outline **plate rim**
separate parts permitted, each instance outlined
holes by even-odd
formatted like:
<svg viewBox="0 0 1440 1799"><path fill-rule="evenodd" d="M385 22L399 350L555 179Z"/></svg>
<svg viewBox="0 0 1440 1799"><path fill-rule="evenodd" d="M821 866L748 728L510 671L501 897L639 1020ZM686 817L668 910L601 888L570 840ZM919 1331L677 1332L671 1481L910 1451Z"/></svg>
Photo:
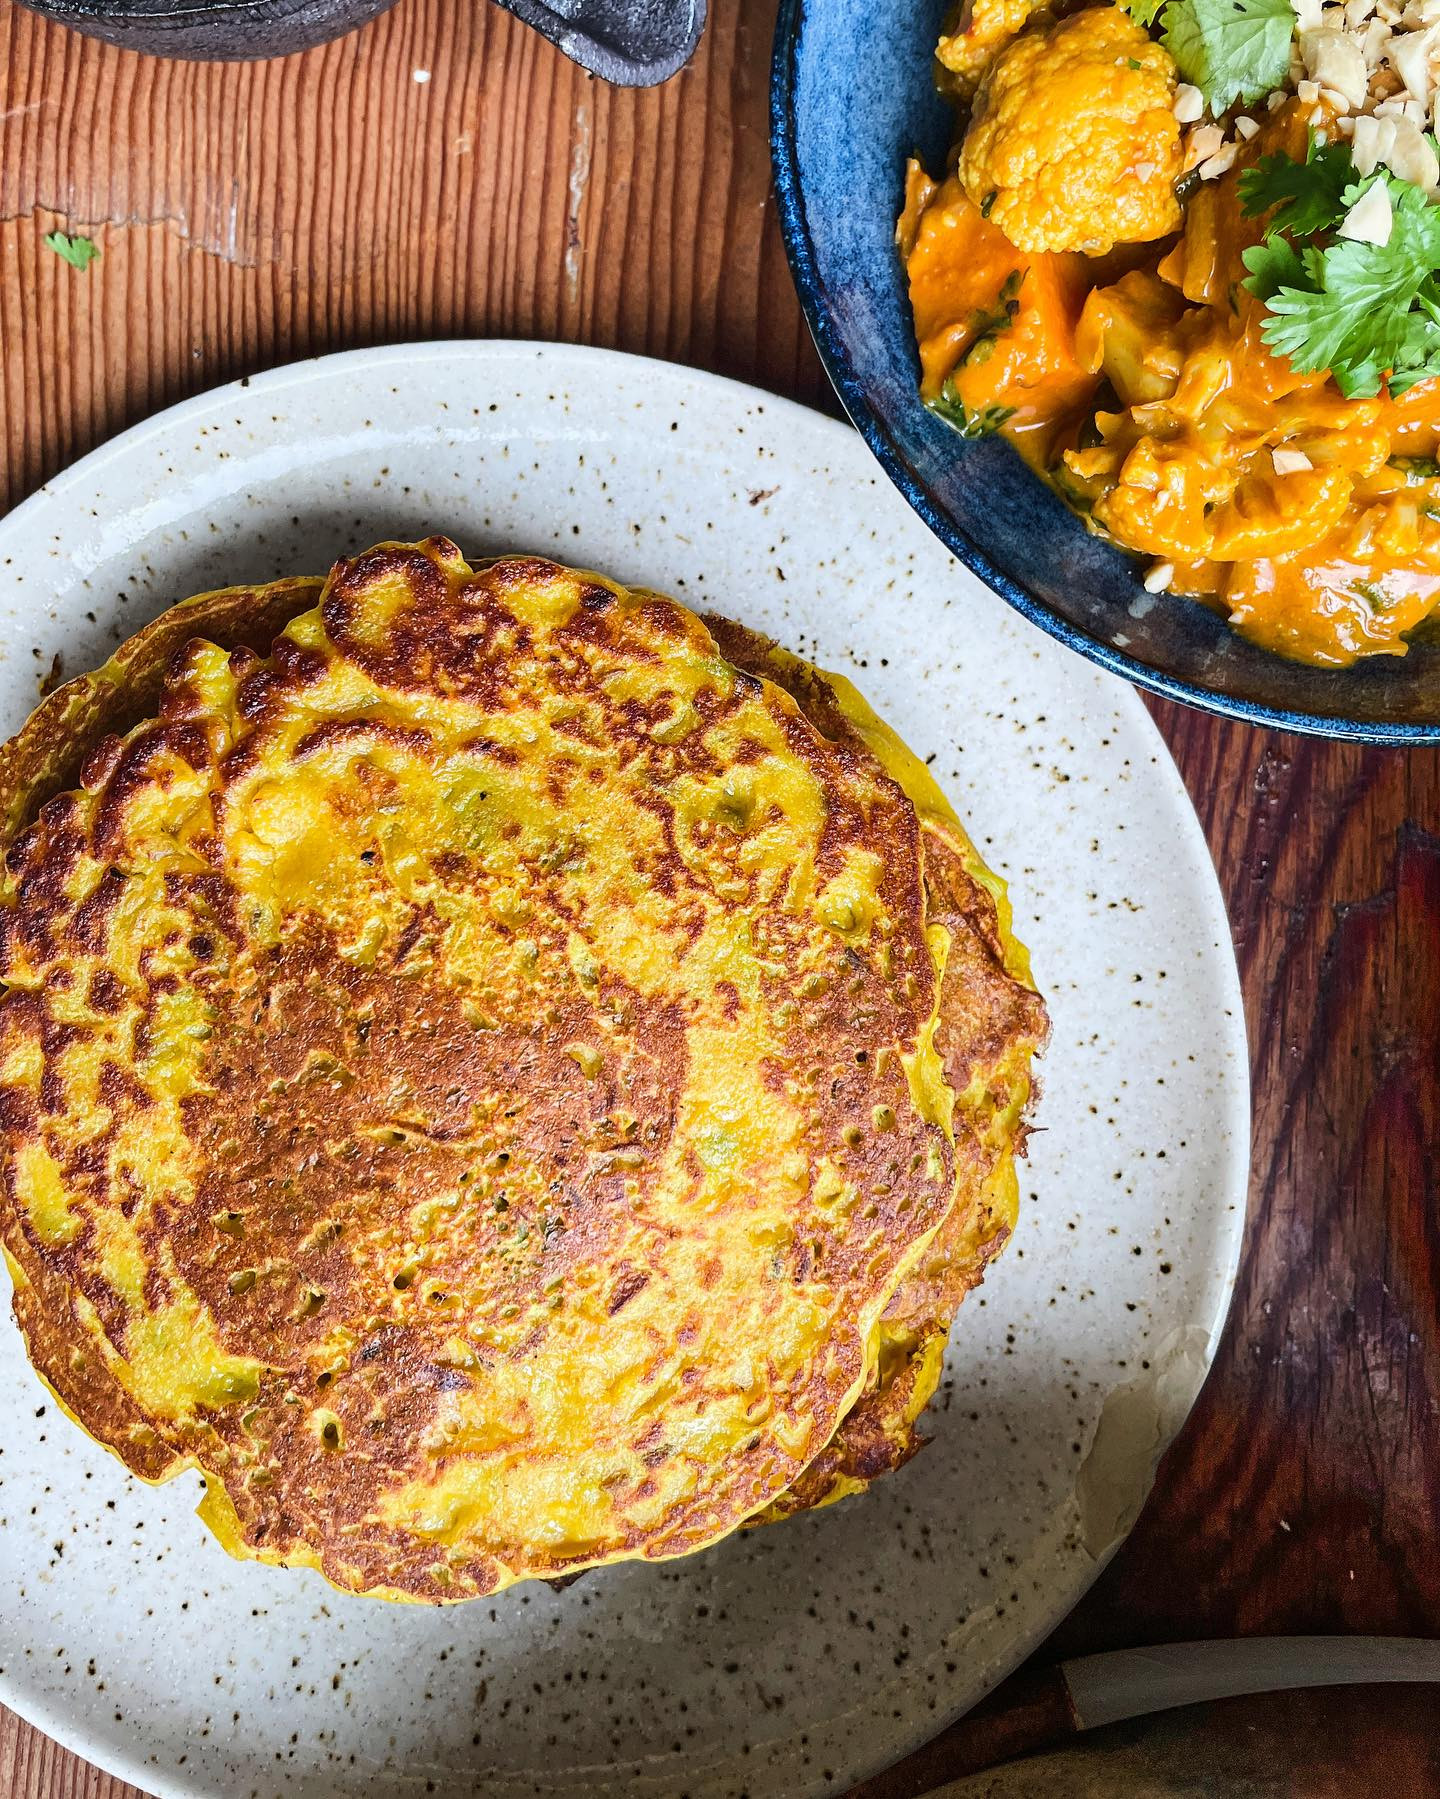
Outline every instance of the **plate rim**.
<svg viewBox="0 0 1440 1799"><path fill-rule="evenodd" d="M771 63L769 107L773 182L787 260L809 331L823 366L851 420L895 487L950 552L1027 620L1089 662L1162 697L1214 716L1320 738L1395 747L1440 743L1440 721L1381 724L1234 698L1164 673L1080 630L998 567L938 503L911 468L873 407L828 312L808 219L799 164L794 97L807 0L780 0Z"/></svg>
<svg viewBox="0 0 1440 1799"><path fill-rule="evenodd" d="M1130 1535L1153 1490L1160 1458L1184 1428L1211 1373L1231 1314L1240 1261L1247 1242L1253 1113L1249 1045L1233 933L1219 878L1194 804L1159 728L1136 692L1115 688L1115 706L1126 709L1170 774L1179 814L1202 875L1207 874L1215 922L1225 927L1215 953L1220 965L1213 1015L1224 1020L1234 1085L1232 1126L1221 1191L1233 1196L1233 1222L1224 1233L1224 1253L1209 1264L1221 1298L1211 1318L1191 1320L1207 1332L1203 1373L1180 1419L1157 1452L1131 1523L1091 1563L1080 1582L1064 1593L1062 1609L1011 1639L987 1676L981 1693L962 1702L942 1703L888 1748L846 1770L848 1784L871 1778L933 1739L999 1685L1072 1613ZM233 379L177 401L101 442L38 487L0 520L0 554L8 536L78 486L150 439L238 400L243 404L318 379L342 378L351 367L457 360L474 364L518 360L543 365L552 358L571 359L595 370L641 368L787 417L793 426L852 445L854 434L845 421L750 383L685 364L609 348L552 341L497 337L418 340L347 349L293 360ZM111 1775L165 1799L207 1799L222 1789L197 1781L179 1780L107 1741L94 1742L54 1706L18 1690L9 1674L0 1674L0 1703L67 1750ZM232 460L238 486L244 480L245 460ZM804 0L782 0L792 10Z"/></svg>

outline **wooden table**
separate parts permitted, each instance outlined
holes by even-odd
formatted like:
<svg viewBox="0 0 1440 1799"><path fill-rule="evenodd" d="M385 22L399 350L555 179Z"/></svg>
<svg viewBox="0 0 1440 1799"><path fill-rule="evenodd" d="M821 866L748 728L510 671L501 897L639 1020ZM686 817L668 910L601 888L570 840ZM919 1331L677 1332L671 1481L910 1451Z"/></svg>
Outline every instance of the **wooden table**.
<svg viewBox="0 0 1440 1799"><path fill-rule="evenodd" d="M456 335L581 339L695 363L834 408L791 289L770 193L766 106L773 0L713 0L714 15L693 66L658 92L620 92L595 83L505 14L475 0L408 0L356 37L297 59L239 68L162 63L115 53L0 3L0 504L12 503L104 437L186 394L296 356L372 342ZM1222 875L1245 989L1256 1080L1250 1235L1228 1332L1209 1382L1130 1541L1042 1654L1253 1631L1440 1634L1440 752L1373 752L1257 732L1156 703L1154 711L1188 781ZM0 1792L18 1799L130 1794L0 1713ZM91 235L103 256L82 275L41 244L55 227Z"/></svg>

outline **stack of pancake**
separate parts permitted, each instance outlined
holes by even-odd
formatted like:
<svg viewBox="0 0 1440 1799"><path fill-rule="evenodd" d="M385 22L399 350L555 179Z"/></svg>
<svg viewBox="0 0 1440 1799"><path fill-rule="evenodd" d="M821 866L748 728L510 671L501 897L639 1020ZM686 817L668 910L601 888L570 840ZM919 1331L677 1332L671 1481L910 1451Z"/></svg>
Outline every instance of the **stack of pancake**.
<svg viewBox="0 0 1440 1799"><path fill-rule="evenodd" d="M209 594L171 609L95 675L58 690L0 755L0 1228L30 1357L70 1414L144 1479L204 1471L203 1519L235 1555L318 1568L338 1587L388 1598L453 1601L622 1559L680 1557L749 1525L850 1495L913 1454L956 1309L1012 1229L1032 1056L1047 1027L1002 895L927 773L851 688L735 625L534 557L468 566L450 541L381 545L317 579Z"/></svg>

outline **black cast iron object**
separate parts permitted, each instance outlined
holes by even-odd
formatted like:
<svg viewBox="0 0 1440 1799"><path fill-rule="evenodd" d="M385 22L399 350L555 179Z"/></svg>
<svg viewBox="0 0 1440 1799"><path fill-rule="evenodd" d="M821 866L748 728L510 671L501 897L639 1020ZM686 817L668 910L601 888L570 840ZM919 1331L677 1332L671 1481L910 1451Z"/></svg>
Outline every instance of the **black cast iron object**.
<svg viewBox="0 0 1440 1799"><path fill-rule="evenodd" d="M287 55L345 35L387 10L396 0L22 0L39 14L124 48L165 57L220 61L259 60ZM704 25L707 0L557 0L553 7L540 0L498 0L585 69L616 85L651 86L676 73L692 55Z"/></svg>
<svg viewBox="0 0 1440 1799"><path fill-rule="evenodd" d="M389 8L395 0L22 0L41 15L118 46L153 55L194 60L262 60L303 50L351 32Z"/></svg>
<svg viewBox="0 0 1440 1799"><path fill-rule="evenodd" d="M705 23L707 0L570 0L547 6L542 0L498 0L500 4L555 44L567 57L614 85L644 87L661 83L682 68L694 52Z"/></svg>

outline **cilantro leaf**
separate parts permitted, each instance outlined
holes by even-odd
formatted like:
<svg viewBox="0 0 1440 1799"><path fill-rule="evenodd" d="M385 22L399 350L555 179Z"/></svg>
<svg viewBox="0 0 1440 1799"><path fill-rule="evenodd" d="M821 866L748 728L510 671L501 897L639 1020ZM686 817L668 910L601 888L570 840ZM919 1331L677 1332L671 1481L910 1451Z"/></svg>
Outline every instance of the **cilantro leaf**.
<svg viewBox="0 0 1440 1799"><path fill-rule="evenodd" d="M1117 4L1138 24L1147 28L1153 25L1167 0L1116 0Z"/></svg>
<svg viewBox="0 0 1440 1799"><path fill-rule="evenodd" d="M939 395L927 403L930 409L966 439L976 439L993 435L1013 416L1015 409L997 404L972 412L965 406L957 391L952 377L946 380Z"/></svg>
<svg viewBox="0 0 1440 1799"><path fill-rule="evenodd" d="M1347 209L1345 197L1355 175L1351 152L1343 140L1325 144L1312 129L1303 164L1282 153L1267 156L1240 176L1239 191L1245 216L1254 217L1275 209L1266 233L1287 232L1296 237L1308 237L1337 227Z"/></svg>
<svg viewBox="0 0 1440 1799"><path fill-rule="evenodd" d="M1392 598L1378 583L1362 580L1351 582L1349 590L1353 596L1362 600L1372 613L1382 614L1388 610L1393 602Z"/></svg>
<svg viewBox="0 0 1440 1799"><path fill-rule="evenodd" d="M1393 395L1440 372L1440 207L1432 206L1420 189L1383 171L1347 188L1342 202L1347 211L1377 180L1386 182L1393 210L1392 234L1384 246L1338 238L1322 249L1310 245L1302 253L1278 235L1246 252L1247 287L1264 301L1269 315L1262 324L1262 338L1302 373L1328 370L1347 399L1377 395L1387 378Z"/></svg>
<svg viewBox="0 0 1440 1799"><path fill-rule="evenodd" d="M86 236L72 236L57 230L44 236L43 242L72 267L82 271L88 267L89 263L101 254L97 245Z"/></svg>
<svg viewBox="0 0 1440 1799"><path fill-rule="evenodd" d="M1412 311L1407 320L1407 328L1397 354L1389 366L1386 384L1391 395L1397 397L1418 383L1440 375L1440 334L1434 315L1434 296L1435 284L1433 276L1428 285L1433 292L1429 298L1423 292L1418 298L1429 314Z"/></svg>
<svg viewBox="0 0 1440 1799"><path fill-rule="evenodd" d="M1289 0L1170 0L1163 14L1163 36L1184 80L1200 88L1212 115L1218 117L1237 100L1248 104L1287 84L1295 16Z"/></svg>
<svg viewBox="0 0 1440 1799"><path fill-rule="evenodd" d="M963 365L987 360L993 353L997 338L1012 325L1020 307L1019 296L1026 271L1012 270L997 292L995 310L980 309L972 313L969 323L976 335L960 360Z"/></svg>
<svg viewBox="0 0 1440 1799"><path fill-rule="evenodd" d="M1259 244L1246 248L1241 258L1250 272L1243 285L1258 298L1267 304L1273 295L1285 288L1296 289L1304 286L1307 279L1301 254L1287 238L1274 234Z"/></svg>

